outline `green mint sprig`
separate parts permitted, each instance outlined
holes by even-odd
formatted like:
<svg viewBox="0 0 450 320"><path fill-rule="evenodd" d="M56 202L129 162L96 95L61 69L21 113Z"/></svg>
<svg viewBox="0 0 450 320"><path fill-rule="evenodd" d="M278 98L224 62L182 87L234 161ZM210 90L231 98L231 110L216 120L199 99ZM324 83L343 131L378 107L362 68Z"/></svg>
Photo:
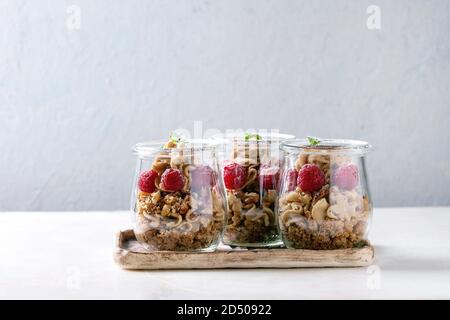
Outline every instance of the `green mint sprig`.
<svg viewBox="0 0 450 320"><path fill-rule="evenodd" d="M177 133L173 133L169 136L169 140L172 142L177 144L178 143L182 142L182 140L183 140L181 136L180 137Z"/></svg>
<svg viewBox="0 0 450 320"><path fill-rule="evenodd" d="M319 145L321 141L320 139L316 137L308 136L307 138L310 145L311 146L315 146Z"/></svg>
<svg viewBox="0 0 450 320"><path fill-rule="evenodd" d="M262 140L262 136L256 133L250 133L246 132L245 134L244 132L244 140L247 141L251 141L249 140L254 139L258 141Z"/></svg>

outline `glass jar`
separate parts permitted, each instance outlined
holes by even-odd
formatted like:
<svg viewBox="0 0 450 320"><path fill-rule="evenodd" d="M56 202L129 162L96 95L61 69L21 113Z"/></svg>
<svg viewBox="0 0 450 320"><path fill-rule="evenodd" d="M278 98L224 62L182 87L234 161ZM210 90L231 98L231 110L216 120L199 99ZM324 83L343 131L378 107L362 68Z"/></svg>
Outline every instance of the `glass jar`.
<svg viewBox="0 0 450 320"><path fill-rule="evenodd" d="M277 216L284 243L288 248L309 249L338 249L358 247L362 246L366 243L368 231L372 213L372 205L368 185L365 166L365 156L370 148L367 142L352 140L338 140L329 139L320 141L317 145L311 145L309 140L294 140L282 143L282 148L285 158L280 186L280 195Z"/></svg>
<svg viewBox="0 0 450 320"><path fill-rule="evenodd" d="M132 210L134 217L134 230L137 240L149 250L172 251L214 251L220 241L224 228L226 215L224 189L219 177L217 154L218 147L217 142L210 140L188 140L181 143L176 141L140 143L135 145L134 150L138 157L136 174L132 197Z"/></svg>
<svg viewBox="0 0 450 320"><path fill-rule="evenodd" d="M223 137L214 137L223 140L225 153L221 160L221 169L225 185L227 201L228 217L223 239L224 243L231 246L254 247L266 247L283 245L278 229L275 214L275 207L278 197L278 186L280 175L280 144L282 140L295 138L291 135L281 134L230 134Z"/></svg>

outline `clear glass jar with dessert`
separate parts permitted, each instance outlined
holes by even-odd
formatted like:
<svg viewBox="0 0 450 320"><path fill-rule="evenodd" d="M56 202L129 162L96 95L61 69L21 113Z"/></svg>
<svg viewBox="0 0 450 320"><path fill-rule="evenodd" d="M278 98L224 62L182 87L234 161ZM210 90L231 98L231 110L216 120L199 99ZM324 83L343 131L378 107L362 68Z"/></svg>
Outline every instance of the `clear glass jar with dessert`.
<svg viewBox="0 0 450 320"><path fill-rule="evenodd" d="M295 136L276 133L254 134L228 134L221 137L216 135L215 139L221 139L224 144L224 155L221 161L222 174L226 191L228 214L227 223L222 241L227 245L247 247L266 247L282 245L281 237L278 230L275 209L278 197L278 186L280 175L280 141L287 139L291 139Z"/></svg>
<svg viewBox="0 0 450 320"><path fill-rule="evenodd" d="M367 237L372 211L372 205L368 185L365 166L365 157L370 147L365 141L328 139L321 140L309 138L304 140L294 140L282 143L284 158L283 174L281 179L279 204L277 214L279 225L284 243L288 248L309 249L338 249L360 247L367 243Z"/></svg>
<svg viewBox="0 0 450 320"><path fill-rule="evenodd" d="M168 142L152 142L135 144L134 151L138 157L136 175L132 198L132 209L134 217L134 230L137 240L149 250L168 251L213 251L219 243L224 229L226 216L225 199L223 185L219 178L218 163L217 159L218 145L216 141L208 140L188 140L181 142L177 139L172 139Z"/></svg>

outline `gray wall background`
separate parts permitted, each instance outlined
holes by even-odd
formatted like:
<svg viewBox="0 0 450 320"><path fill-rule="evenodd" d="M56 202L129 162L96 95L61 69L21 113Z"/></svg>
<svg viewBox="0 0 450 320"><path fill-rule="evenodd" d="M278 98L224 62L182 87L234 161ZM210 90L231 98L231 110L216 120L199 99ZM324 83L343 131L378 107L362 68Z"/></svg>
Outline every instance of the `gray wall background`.
<svg viewBox="0 0 450 320"><path fill-rule="evenodd" d="M194 120L202 120L204 128L275 128L301 136L344 137L368 140L375 147L368 160L371 186L376 206L405 206L450 205L450 86L450 1L400 0L395 1L321 0L298 1L276 0L157 1L133 0L16 1L0 0L0 210L94 210L127 209L135 161L129 147L137 141L166 137L171 129L180 127L192 129ZM367 7L372 4L381 7L381 30L370 30L366 27ZM80 29L69 29L66 24L69 15L66 10L73 3L81 9Z"/></svg>

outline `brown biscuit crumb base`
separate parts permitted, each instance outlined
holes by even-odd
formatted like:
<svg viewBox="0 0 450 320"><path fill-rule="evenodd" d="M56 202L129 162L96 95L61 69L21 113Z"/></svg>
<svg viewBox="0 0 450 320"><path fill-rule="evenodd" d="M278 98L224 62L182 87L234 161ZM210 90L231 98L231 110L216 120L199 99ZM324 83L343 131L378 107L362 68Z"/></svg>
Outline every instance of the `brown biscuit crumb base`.
<svg viewBox="0 0 450 320"><path fill-rule="evenodd" d="M253 192L238 192L233 196L232 192L228 191L228 223L225 229L223 240L225 244L238 246L243 245L263 245L281 241L281 237L277 228L275 214L268 216L268 224L263 217L255 220L246 218L250 210L266 210L274 212L274 202L276 198L270 199L266 194L261 201L259 193ZM235 212L233 209L234 206L232 201L238 202L239 211ZM254 206L254 208L249 210L245 209L245 205Z"/></svg>
<svg viewBox="0 0 450 320"><path fill-rule="evenodd" d="M311 249L315 250L326 249L341 249L359 247L366 242L365 234L367 229L369 214L367 213L358 218L352 217L350 221L325 220L320 222L306 219L300 223L294 223L288 226L282 226L282 234L283 240L287 247L299 249Z"/></svg>
<svg viewBox="0 0 450 320"><path fill-rule="evenodd" d="M227 226L224 234L223 241L226 244L230 244L234 245L254 243L269 243L275 241L280 240L277 227L274 225L265 226L264 221L260 219L255 221L246 220L243 224L237 226L231 225Z"/></svg>
<svg viewBox="0 0 450 320"><path fill-rule="evenodd" d="M180 192L172 193L158 191L152 194L139 194L136 207L136 219L135 232L137 240L145 247L150 250L163 251L187 251L210 250L215 248L219 242L225 225L225 210L218 195L213 191L208 191L202 196L191 193ZM197 204L192 208L193 201Z"/></svg>
<svg viewBox="0 0 450 320"><path fill-rule="evenodd" d="M135 232L137 240L151 250L166 251L179 251L202 250L214 249L218 242L218 239L221 235L224 223L221 221L212 221L205 227L200 225L197 231L191 231L183 232L173 229L166 230L158 228L151 228L144 231L137 230Z"/></svg>

